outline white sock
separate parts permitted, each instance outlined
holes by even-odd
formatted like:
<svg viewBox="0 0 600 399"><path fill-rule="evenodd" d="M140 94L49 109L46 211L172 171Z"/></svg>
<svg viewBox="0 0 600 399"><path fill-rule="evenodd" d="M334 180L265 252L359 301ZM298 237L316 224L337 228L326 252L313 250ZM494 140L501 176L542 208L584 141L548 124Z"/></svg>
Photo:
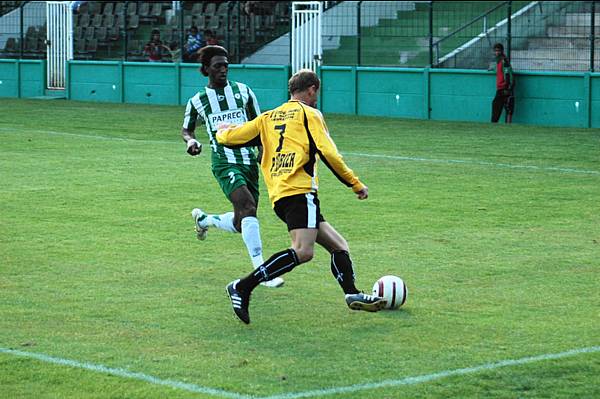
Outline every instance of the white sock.
<svg viewBox="0 0 600 399"><path fill-rule="evenodd" d="M229 232L236 233L238 232L233 223L234 217L234 212L229 212L221 215L207 215L206 222L207 226L212 226Z"/></svg>
<svg viewBox="0 0 600 399"><path fill-rule="evenodd" d="M261 266L264 262L262 254L262 244L260 234L259 222L257 218L250 216L251 217L246 217L241 221L242 237L252 261L254 268Z"/></svg>

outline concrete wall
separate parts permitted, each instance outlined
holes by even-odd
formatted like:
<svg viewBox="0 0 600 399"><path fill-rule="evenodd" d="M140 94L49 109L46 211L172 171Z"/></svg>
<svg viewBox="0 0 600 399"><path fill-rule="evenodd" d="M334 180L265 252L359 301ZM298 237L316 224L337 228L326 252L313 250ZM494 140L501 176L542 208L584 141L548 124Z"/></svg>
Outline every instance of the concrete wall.
<svg viewBox="0 0 600 399"><path fill-rule="evenodd" d="M491 103L495 95L495 73L490 71L474 70L413 68L322 67L320 71L324 87L320 102L323 112L424 119L487 122L491 117ZM600 73L520 72L515 74L515 95L516 101L513 122L527 124L557 126L588 127L600 127Z"/></svg>
<svg viewBox="0 0 600 399"><path fill-rule="evenodd" d="M156 104L185 104L199 89L207 84L207 78L201 75L198 64L185 64L130 62L107 62L69 61L68 98L76 100ZM280 85L279 82L286 82L289 74L287 66L240 65L230 65L229 79L242 81L251 87L260 100L260 106L268 110L287 100L287 84Z"/></svg>
<svg viewBox="0 0 600 399"><path fill-rule="evenodd" d="M0 59L0 97L30 97L43 96L45 91L46 81L46 64L45 60L27 60L5 59Z"/></svg>

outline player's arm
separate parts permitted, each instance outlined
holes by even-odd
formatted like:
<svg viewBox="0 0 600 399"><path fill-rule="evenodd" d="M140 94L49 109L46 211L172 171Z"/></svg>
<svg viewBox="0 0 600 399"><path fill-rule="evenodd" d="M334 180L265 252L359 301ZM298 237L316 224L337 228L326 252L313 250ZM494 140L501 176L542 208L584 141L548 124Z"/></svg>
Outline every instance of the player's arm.
<svg viewBox="0 0 600 399"><path fill-rule="evenodd" d="M182 137L187 146L187 153L193 156L200 154L202 150L202 144L196 139L195 132L196 122L198 117L198 113L196 109L193 105L190 99L187 104L185 113L184 118L183 126L181 131Z"/></svg>
<svg viewBox="0 0 600 399"><path fill-rule="evenodd" d="M261 114L261 113L257 98L251 88L247 86L248 92L248 101L246 105L246 115L248 116L248 120L254 120L257 116ZM258 139L258 143L254 144L257 147L258 153L257 155L258 163L262 163L262 158L263 150L262 145Z"/></svg>
<svg viewBox="0 0 600 399"><path fill-rule="evenodd" d="M256 142L260 143L260 132L257 125L260 117L240 125L227 127L218 131L215 137L218 143L224 145L231 147L238 146L244 146L257 145Z"/></svg>
<svg viewBox="0 0 600 399"><path fill-rule="evenodd" d="M357 195L359 199L364 199L368 197L368 189L366 185L360 181L358 177L346 164L330 136L324 120L320 112L316 110L305 108L307 121L309 132L313 140L320 158L333 173L342 183L351 188Z"/></svg>

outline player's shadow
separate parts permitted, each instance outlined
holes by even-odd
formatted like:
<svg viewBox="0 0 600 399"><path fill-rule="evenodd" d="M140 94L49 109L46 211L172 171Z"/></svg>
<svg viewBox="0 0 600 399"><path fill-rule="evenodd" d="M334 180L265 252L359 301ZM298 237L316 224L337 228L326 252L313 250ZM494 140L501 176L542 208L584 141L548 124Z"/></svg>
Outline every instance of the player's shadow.
<svg viewBox="0 0 600 399"><path fill-rule="evenodd" d="M376 316L390 319L411 320L415 317L412 309L408 308L400 308L392 310L384 309L378 312Z"/></svg>

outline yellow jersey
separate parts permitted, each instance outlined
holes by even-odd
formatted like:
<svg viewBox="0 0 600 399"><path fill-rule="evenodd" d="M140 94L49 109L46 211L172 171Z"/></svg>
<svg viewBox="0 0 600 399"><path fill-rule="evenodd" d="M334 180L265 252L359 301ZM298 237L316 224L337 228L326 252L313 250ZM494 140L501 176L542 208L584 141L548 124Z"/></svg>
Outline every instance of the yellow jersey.
<svg viewBox="0 0 600 399"><path fill-rule="evenodd" d="M345 163L335 144L331 138L321 112L296 100L290 100L277 108L263 113L253 120L242 125L229 127L218 132L216 136L218 143L230 146L237 146L260 140L263 150L261 169L272 206L281 198L311 192L316 192L318 188L317 161L321 159L340 181L357 192L366 187Z"/></svg>

